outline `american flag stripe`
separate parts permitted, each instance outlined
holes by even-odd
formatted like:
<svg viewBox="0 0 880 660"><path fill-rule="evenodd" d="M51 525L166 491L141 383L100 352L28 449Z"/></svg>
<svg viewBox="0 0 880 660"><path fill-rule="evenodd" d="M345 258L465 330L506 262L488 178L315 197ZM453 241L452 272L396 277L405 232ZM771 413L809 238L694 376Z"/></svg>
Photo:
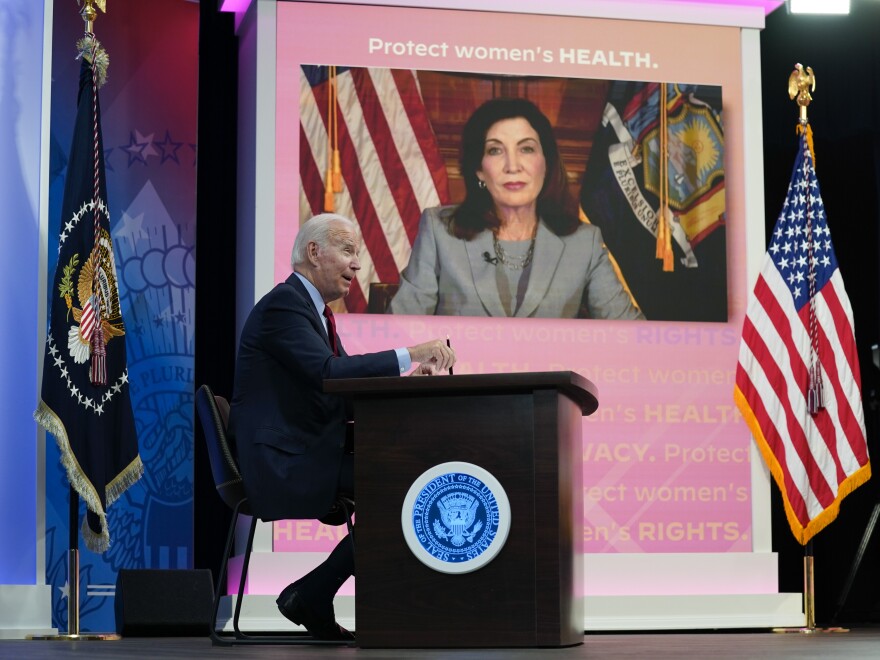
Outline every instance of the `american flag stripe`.
<svg viewBox="0 0 880 660"><path fill-rule="evenodd" d="M342 116L339 133L343 175L367 245L374 259L378 276L384 281L394 281L407 262L405 246L408 242L406 232L397 206L391 192L399 186L398 182L387 176L386 172L394 170L390 163L384 162L377 146L387 142L387 138L376 123L376 117L364 114L364 107L359 100L358 91L366 93L362 85L356 86L350 72L339 75L339 109ZM377 133L375 140L372 131Z"/></svg>
<svg viewBox="0 0 880 660"><path fill-rule="evenodd" d="M808 366L804 361L804 356L809 354L810 341L805 323L790 304L786 310L783 306L788 289L774 268L767 268L756 289L757 300L766 301L776 319L772 330L765 323L759 326L763 335L785 347L785 359L781 360L782 375L774 380L786 389L787 396L788 430L807 469L809 483L819 504L826 506L833 502L838 482L838 457L828 450L829 442L833 442L835 432L832 422L831 408L826 408L826 413L814 417L808 414L805 392L808 379ZM824 382L829 383L827 374L823 374ZM766 284L767 288L761 287L760 283ZM754 310L756 316L760 310Z"/></svg>
<svg viewBox="0 0 880 660"><path fill-rule="evenodd" d="M97 317L92 299L90 298L84 303L80 323L80 333L85 341L90 341L92 335L97 324Z"/></svg>
<svg viewBox="0 0 880 660"><path fill-rule="evenodd" d="M368 145L372 147L373 152L366 152L379 166L375 173L384 177L385 181L395 181L397 185L388 187L389 194L381 197L387 201L387 210L394 213L394 220L387 225L387 231L394 232L394 236L387 234L391 245L411 244L417 232L417 223L405 222L404 218L418 217L420 213L415 193L410 182L409 174L404 166L377 90L369 73L363 69L352 69L351 74L354 96L358 102L356 108L361 110L363 126L370 126ZM407 240L399 234L401 230L405 233ZM406 267L405 261L400 268Z"/></svg>
<svg viewBox="0 0 880 660"><path fill-rule="evenodd" d="M337 77L340 120L338 134L344 190L334 195L335 212L354 218L359 223L363 240L357 285L345 300L348 311L365 311L370 282L398 282L400 271L407 265L422 209L449 201L445 168L423 103L414 72L383 69L340 69ZM327 85L323 67L302 67L300 74L301 146L300 163L301 192L300 209L302 219L323 211L325 174L327 158Z"/></svg>
<svg viewBox="0 0 880 660"><path fill-rule="evenodd" d="M396 281L397 273L393 258L375 206L369 194L369 189L347 128L353 120L349 108L349 116L344 111L338 130L340 155L345 188L341 194L335 195L336 211L358 220L363 238L363 248L370 253L378 278L383 281ZM312 121L308 126L303 122L308 137L308 141L318 164L327 162L327 131L326 127L327 85L320 85L312 89L304 77L306 85L302 92L301 105L309 104L313 109L310 114L316 114L318 121ZM350 97L350 91L340 75L339 85L340 105L341 110L343 96ZM312 212L318 213L323 211L323 184L321 190L321 206ZM307 102L309 97L313 98L313 103ZM306 115L305 108L301 114Z"/></svg>
<svg viewBox="0 0 880 660"><path fill-rule="evenodd" d="M312 98L310 104L303 104L300 131L300 145L310 144L310 149L300 148L300 171L301 183L300 206L300 217L305 218L323 212L324 196L324 184L321 170L315 158L319 158L321 163L326 163L327 153L326 132L319 114L316 110L312 112L305 111L309 105L314 105ZM366 298L364 291L368 290L369 282L375 278L375 271L369 251L362 248L359 255L361 266L346 298L346 303L350 309L366 310ZM348 217L354 218L349 195L336 195L336 212ZM316 121L321 123L321 131L305 129L304 125L308 120ZM323 142L311 143L308 136L322 132L325 138Z"/></svg>
<svg viewBox="0 0 880 660"><path fill-rule="evenodd" d="M789 522L795 536L803 545L837 516L841 500L871 476L861 398L861 386L851 309L833 250L811 156L803 137L789 189L744 320L734 397L782 493ZM807 399L811 384L810 370L815 361L821 374L824 406L811 413ZM816 291L810 292L811 279Z"/></svg>
<svg viewBox="0 0 880 660"><path fill-rule="evenodd" d="M836 435L835 420L839 421L836 408L836 401L831 394L835 386L836 379L830 379L825 369L833 359L833 355L821 350L822 346L827 346L827 341L823 339L821 325L818 330L819 353L822 357L820 364L823 382L830 387L826 390L825 402L827 414L809 415L808 404L805 394L806 384L809 380L809 364L804 361L803 356L808 355L810 346L808 308L804 307L794 318L792 328L798 336L797 344L789 347L792 364L797 361L798 369L792 382L805 384L800 388L789 386L792 396L797 397L800 404L798 415L805 425L807 431L805 451L811 451L820 465L826 482L833 491L844 478L839 456L834 449ZM832 490L825 495L824 490L820 502L827 506L833 499ZM824 443L826 451L822 451L821 443Z"/></svg>
<svg viewBox="0 0 880 660"><path fill-rule="evenodd" d="M414 240L418 229L418 221L422 209L439 204L448 198L448 185L445 164L440 154L418 85L415 73L410 70L394 70L379 68L351 69L357 88L369 90L376 104L373 109L383 111L367 113L365 123L376 145L384 145L380 153L387 181L396 200L401 219L410 241ZM396 165L393 170L389 169L390 164Z"/></svg>
<svg viewBox="0 0 880 660"><path fill-rule="evenodd" d="M326 107L326 86L321 90L323 98L317 98L313 93L307 79L301 74L300 145L309 145L308 149L300 148L300 165L301 187L300 201L301 217L304 219L324 211L324 180L328 149L327 144L326 115L319 109ZM345 302L350 309L362 311L366 309L366 296L364 292L368 290L369 282L377 279L369 250L363 245L359 256L362 267L353 283ZM351 218L355 217L351 204L351 199L347 192L335 196L335 212Z"/></svg>
<svg viewBox="0 0 880 660"><path fill-rule="evenodd" d="M758 442L759 447L782 492L786 494L787 509L792 509L797 521L809 519L805 498L795 485L806 481L806 470L787 434L779 431L775 418L771 416L766 403L774 409L780 404L767 394L772 393L773 389L764 372L758 369L752 376L752 380L744 382L738 377L736 395L740 408L747 407L753 414L744 416ZM741 350L740 363L746 363L766 356L759 353L753 355L747 346Z"/></svg>
<svg viewBox="0 0 880 660"><path fill-rule="evenodd" d="M324 198L323 193L323 182L321 172L315 160L316 153L323 157L322 162L326 162L326 143L307 149L300 149L300 161L301 193L299 197L300 201L300 218L307 218L323 211ZM364 263L363 254L361 257L362 270L358 272L356 279L353 281L347 297L349 303L353 308L366 309L366 298L363 292L373 271L372 262ZM308 135L301 122L300 129L300 144L308 144ZM336 208L337 212L352 218L351 208ZM318 116L316 112L311 114L312 121Z"/></svg>
<svg viewBox="0 0 880 660"><path fill-rule="evenodd" d="M829 332L826 328L826 334L839 342L832 347L835 355L844 356L846 371L841 371L841 381L849 385L848 396L856 394L861 390L861 383L856 344L853 333L846 325L844 319L852 317L852 309L849 301L845 294L838 296L838 290L843 290L843 283L840 275L837 271L832 277L833 287L824 289L821 300L827 307L827 314L823 314L820 318L830 317L834 323L834 332Z"/></svg>
<svg viewBox="0 0 880 660"><path fill-rule="evenodd" d="M397 128L394 132L395 144L401 154L420 206L424 208L449 202L449 194L446 167L437 145L415 73L410 70L401 70L395 69L390 71L399 96L400 103L389 103L393 96L382 96L383 106L392 126ZM417 229L418 221L414 223Z"/></svg>
<svg viewBox="0 0 880 660"><path fill-rule="evenodd" d="M299 171L301 182L301 189L304 193L300 195L301 205L305 201L305 215L301 206L301 217L309 218L312 213L319 211L323 203L323 184L321 171L315 158L318 153L324 156L322 162L326 162L326 143L323 147L310 145L309 149L300 148L299 161ZM300 144L309 144L308 133L301 122L300 127ZM303 122L307 118L303 117Z"/></svg>
<svg viewBox="0 0 880 660"><path fill-rule="evenodd" d="M775 356L769 344L783 342L782 337L762 308L750 310L750 318L755 321L754 331L743 343L743 348L747 345L754 357L747 363L756 365L749 375L760 378L751 384L756 394L766 405L765 416L760 418L763 428L773 427L775 437L771 447L778 453L788 459L780 462L783 470L791 473L794 484L803 484L806 476L821 473L816 456L809 450L808 430L812 425L812 421L806 421L806 429L801 422L806 416L806 401L803 393L796 388L787 387L786 383L795 382L789 350ZM827 485L828 478L822 480L812 477L809 481L818 498L828 501L831 492ZM805 370L801 367L801 381L805 380ZM801 492L803 499L810 499L805 492Z"/></svg>
<svg viewBox="0 0 880 660"><path fill-rule="evenodd" d="M830 416L822 418L830 428L832 419L837 419L843 432L836 435L836 451L841 460L841 470L844 476L868 460L866 444L855 440L861 436L864 421L860 414L861 406L855 411L849 401L860 398L860 379L855 341L852 332L840 334L843 329L839 325L839 319L846 317L837 292L838 287L842 288L842 280L838 271L832 277L830 286L826 286L816 301L825 309L820 308L817 315L820 321L820 352L823 356L823 367L835 366L834 374L823 373L824 382L832 384L834 399L826 402Z"/></svg>
<svg viewBox="0 0 880 660"><path fill-rule="evenodd" d="M768 311L763 304L750 309L749 316L758 323L753 332L744 333L744 344L754 345L757 340L776 342L786 347L784 352L777 363L767 349L754 364L768 372L768 385L760 393L762 398L774 397L778 405L770 407L777 412L773 424L781 427L780 418L784 414L786 438L791 437L797 453L810 476L809 483L819 504L826 506L832 503L841 472L838 456L828 445L835 440L833 420L836 416L836 404L826 400L828 414L821 414L814 418L807 414L804 387L791 387L792 383L805 383L808 377L807 366L801 357L809 348L809 339L803 322L787 324L784 310L779 307L777 298L772 295L768 281L779 276L770 271L763 276L756 287L757 299L765 302L771 311L766 317L762 312ZM784 384L786 397L777 396L776 388L769 387L769 381ZM834 381L826 373L822 376L833 385ZM850 407L847 403L842 410L849 411ZM826 451L820 451L823 444Z"/></svg>

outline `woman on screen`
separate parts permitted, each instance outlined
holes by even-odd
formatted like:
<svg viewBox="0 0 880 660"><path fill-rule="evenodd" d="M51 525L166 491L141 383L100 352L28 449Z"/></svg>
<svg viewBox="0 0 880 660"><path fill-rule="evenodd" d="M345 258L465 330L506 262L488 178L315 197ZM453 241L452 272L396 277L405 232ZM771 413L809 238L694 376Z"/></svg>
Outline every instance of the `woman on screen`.
<svg viewBox="0 0 880 660"><path fill-rule="evenodd" d="M461 173L466 185L465 199L460 205L429 208L423 212L409 263L402 273L399 289L387 308L390 313L512 317L644 319L621 284L604 248L600 230L578 220L577 205L568 189L565 169L548 119L534 104L524 99L498 98L482 104L465 123L462 136Z"/></svg>

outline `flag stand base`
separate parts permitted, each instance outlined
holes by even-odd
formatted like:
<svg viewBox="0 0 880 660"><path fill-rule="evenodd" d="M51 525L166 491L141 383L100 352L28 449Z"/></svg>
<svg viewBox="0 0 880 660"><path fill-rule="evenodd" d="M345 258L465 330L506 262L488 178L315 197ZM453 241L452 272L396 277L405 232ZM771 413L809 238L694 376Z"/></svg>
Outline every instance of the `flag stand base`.
<svg viewBox="0 0 880 660"><path fill-rule="evenodd" d="M68 552L68 633L55 635L28 635L26 639L33 640L66 641L113 641L122 639L120 635L113 633L80 633L79 626L79 598L80 594L79 575L78 530L78 518L79 502L78 495L72 485L69 491L69 508L70 518L69 522L70 544Z"/></svg>
<svg viewBox="0 0 880 660"><path fill-rule="evenodd" d="M780 628L772 628L773 633L797 633L807 635L825 633L848 633L850 629L839 627L817 628L815 624L815 600L814 577L814 559L812 549L812 541L809 541L805 547L804 568L804 609L806 621L806 625L802 627Z"/></svg>
<svg viewBox="0 0 880 660"><path fill-rule="evenodd" d="M114 633L87 633L85 634L70 634L48 635L28 635L26 639L33 640L66 641L111 641L120 640L121 636Z"/></svg>
<svg viewBox="0 0 880 660"><path fill-rule="evenodd" d="M809 635L809 634L832 633L849 633L851 629L838 627L821 628L811 627L795 627L791 628L773 628L772 633L797 633Z"/></svg>

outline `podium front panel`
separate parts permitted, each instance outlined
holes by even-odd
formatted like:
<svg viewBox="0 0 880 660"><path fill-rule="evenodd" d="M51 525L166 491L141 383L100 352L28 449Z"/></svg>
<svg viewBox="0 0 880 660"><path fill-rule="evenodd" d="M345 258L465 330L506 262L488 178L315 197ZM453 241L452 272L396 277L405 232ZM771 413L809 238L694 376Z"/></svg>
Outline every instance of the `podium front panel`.
<svg viewBox="0 0 880 660"><path fill-rule="evenodd" d="M574 532L583 515L580 460L581 408L554 389L529 392L435 393L360 395L354 398L357 520L356 531L356 634L361 647L488 647L561 646L583 642L583 612L580 575L581 560ZM441 573L420 562L407 545L401 526L401 508L409 488L426 470L450 461L468 462L486 470L498 480L509 498L511 523L507 542L491 562L473 572L458 574Z"/></svg>

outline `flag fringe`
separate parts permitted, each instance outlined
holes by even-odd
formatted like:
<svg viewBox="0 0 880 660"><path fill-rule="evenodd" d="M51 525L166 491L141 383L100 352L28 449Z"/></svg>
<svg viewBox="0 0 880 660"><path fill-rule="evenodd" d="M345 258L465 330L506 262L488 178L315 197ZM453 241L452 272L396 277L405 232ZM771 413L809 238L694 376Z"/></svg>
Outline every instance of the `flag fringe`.
<svg viewBox="0 0 880 660"><path fill-rule="evenodd" d="M100 519L101 533L97 534L90 529L86 532L87 525L84 520L83 537L89 550L100 553L104 552L109 546L109 531L107 527L106 516L96 489L86 476L70 447L69 438L64 424L53 410L41 400L34 414L34 418L37 423L54 436L61 455L61 462L66 471L69 482L89 509Z"/></svg>
<svg viewBox="0 0 880 660"><path fill-rule="evenodd" d="M844 480L838 487L837 495L834 501L804 527L799 521L787 496L782 468L764 436L757 418L739 387L734 387L734 400L751 432L769 470L781 493L787 519L793 534L800 544L804 545L838 517L841 502L844 498L866 482L871 476L870 461Z"/></svg>
<svg viewBox="0 0 880 660"><path fill-rule="evenodd" d="M81 532L85 545L89 550L98 554L102 554L108 550L110 546L109 531L107 527L106 515L102 513L98 515L102 532L99 534L94 532L88 524L88 516L84 517L81 526Z"/></svg>
<svg viewBox="0 0 880 660"><path fill-rule="evenodd" d="M870 463L867 463L851 475L839 485L837 497L833 503L814 519L810 521L805 531L805 535L808 540L817 534L835 520L839 513L840 505L843 499L857 488L867 482L871 475Z"/></svg>
<svg viewBox="0 0 880 660"><path fill-rule="evenodd" d="M121 471L106 487L106 500L108 508L129 488L135 484L143 475L144 469L139 453L126 468Z"/></svg>
<svg viewBox="0 0 880 660"><path fill-rule="evenodd" d="M100 554L109 549L110 541L106 512L102 506L97 491L82 469L70 445L66 428L58 416L44 401L40 400L38 407L33 416L38 425L54 436L61 455L61 461L71 485L86 505L100 520L101 533L96 533L87 525L87 517L83 520L82 533L85 544L89 550ZM143 474L143 466L139 454L106 488L105 494L108 507L129 487L135 483Z"/></svg>

